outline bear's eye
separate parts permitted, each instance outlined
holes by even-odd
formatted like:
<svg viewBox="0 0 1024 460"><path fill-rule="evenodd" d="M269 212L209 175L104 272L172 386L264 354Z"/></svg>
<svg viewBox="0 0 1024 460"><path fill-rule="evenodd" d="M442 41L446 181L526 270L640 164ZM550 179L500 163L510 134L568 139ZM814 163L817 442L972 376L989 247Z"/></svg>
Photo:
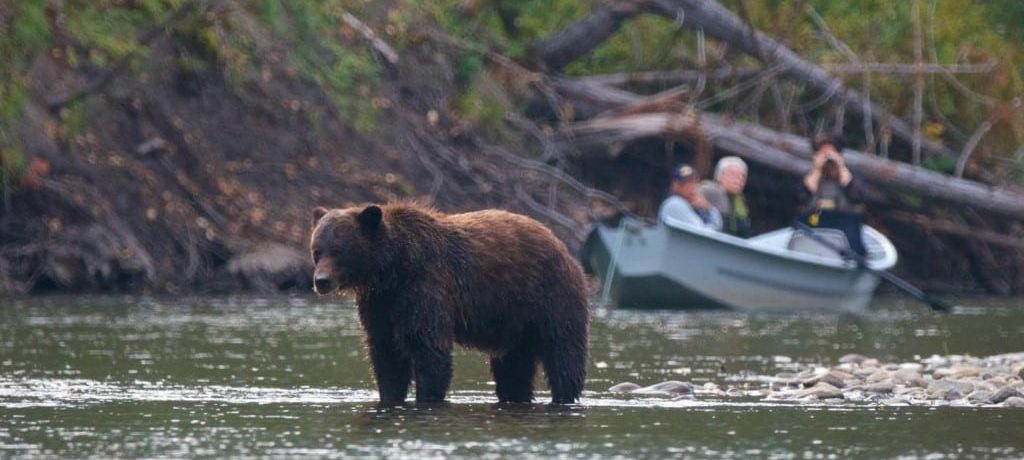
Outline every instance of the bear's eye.
<svg viewBox="0 0 1024 460"><path fill-rule="evenodd" d="M314 263L318 263L320 258L322 254L320 250L315 250L313 253L313 259Z"/></svg>

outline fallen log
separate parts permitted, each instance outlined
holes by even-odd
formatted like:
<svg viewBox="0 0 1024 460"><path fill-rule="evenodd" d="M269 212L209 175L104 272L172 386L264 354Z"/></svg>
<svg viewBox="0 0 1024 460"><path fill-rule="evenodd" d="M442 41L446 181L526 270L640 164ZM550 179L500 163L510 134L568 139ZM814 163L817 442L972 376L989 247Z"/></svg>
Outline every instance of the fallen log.
<svg viewBox="0 0 1024 460"><path fill-rule="evenodd" d="M900 211L886 211L884 215L888 219L914 224L930 232L974 239L996 246L1019 250L1024 250L1024 238L1020 238L955 222L949 220L933 218L924 215Z"/></svg>
<svg viewBox="0 0 1024 460"><path fill-rule="evenodd" d="M532 46L533 53L549 72L557 72L572 62L588 53L616 32L624 21L641 12L641 4L646 0L605 0L600 4L584 19L565 28L538 42Z"/></svg>
<svg viewBox="0 0 1024 460"><path fill-rule="evenodd" d="M691 111L685 112L662 112L604 116L563 126L556 139L556 144L570 152L602 151L617 154L625 143L639 139L653 137L688 137L701 136L721 150L793 175L801 175L810 169L810 148L808 138L779 132L757 125L727 120L717 115ZM964 205L1024 221L1024 194L1006 188L989 186L847 149L843 155L852 171L876 187L904 190L951 203ZM571 101L572 95L589 90L585 103L609 109L626 104L637 106L644 97L626 91L590 83L581 84L563 79L553 81L554 88Z"/></svg>
<svg viewBox="0 0 1024 460"><path fill-rule="evenodd" d="M946 202L966 205L1019 220L1024 220L1024 194L1004 187L991 186L972 181L949 176L923 168L870 155L846 148L843 153L847 164L852 171L870 181L876 186L906 190L942 200ZM756 125L736 122L737 134L748 137L761 143L774 146L799 157L809 159L811 154L808 140L803 137L779 132Z"/></svg>
<svg viewBox="0 0 1024 460"><path fill-rule="evenodd" d="M738 79L743 80L755 77L764 71L760 68L719 68L704 72L693 70L682 70L631 72L599 75L581 76L576 79L584 82L615 86L654 84L675 86L690 83L695 83L701 78L712 80Z"/></svg>
<svg viewBox="0 0 1024 460"><path fill-rule="evenodd" d="M615 32L625 20L640 13L649 12L665 16L685 26L702 30L709 35L725 42L771 66L782 65L781 76L807 86L810 90L827 99L839 96L841 105L849 112L861 117L870 117L877 126L890 128L892 135L911 146L917 138L926 153L955 159L959 156L953 150L916 136L913 129L909 124L880 107L858 92L846 87L841 80L830 75L822 68L805 60L787 47L749 26L731 12L712 0L609 0L601 4L586 18L563 29L535 45L534 50L547 69L556 71L595 48Z"/></svg>

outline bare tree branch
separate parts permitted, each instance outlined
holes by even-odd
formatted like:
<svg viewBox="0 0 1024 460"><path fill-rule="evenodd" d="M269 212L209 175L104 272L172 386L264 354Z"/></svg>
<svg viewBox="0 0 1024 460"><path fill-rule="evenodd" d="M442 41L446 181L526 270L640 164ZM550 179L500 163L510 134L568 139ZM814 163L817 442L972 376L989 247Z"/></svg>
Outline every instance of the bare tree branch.
<svg viewBox="0 0 1024 460"><path fill-rule="evenodd" d="M943 65L932 63L910 64L867 62L857 62L849 64L822 64L823 68L833 73L843 74L864 73L907 74L916 74L920 73L927 74L947 73L952 74L985 74L990 73L996 68L996 63Z"/></svg>
<svg viewBox="0 0 1024 460"><path fill-rule="evenodd" d="M969 139L965 145L957 161L954 175L958 178L962 177L970 156L973 152L977 145L983 137L992 127L992 123L988 121L983 122Z"/></svg>
<svg viewBox="0 0 1024 460"><path fill-rule="evenodd" d="M384 40L380 39L372 29L353 15L347 12L343 12L342 19L344 23L358 32L362 35L364 39L368 41L373 49L377 51L389 64L394 65L398 64L399 58L398 53L388 44Z"/></svg>

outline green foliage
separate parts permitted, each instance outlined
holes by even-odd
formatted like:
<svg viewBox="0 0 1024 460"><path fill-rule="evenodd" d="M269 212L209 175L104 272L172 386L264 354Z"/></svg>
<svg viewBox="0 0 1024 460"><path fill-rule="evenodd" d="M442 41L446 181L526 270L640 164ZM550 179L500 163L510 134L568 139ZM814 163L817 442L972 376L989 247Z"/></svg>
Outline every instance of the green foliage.
<svg viewBox="0 0 1024 460"><path fill-rule="evenodd" d="M46 49L50 43L50 36L45 17L45 4L41 2L31 2L27 1L10 4L12 17L18 19L11 21L12 28L11 33L0 33L0 55L4 61L0 66L0 136L4 136L2 126L7 124L21 113L22 108L28 97L28 82L25 74L34 54ZM0 138L6 144L6 139Z"/></svg>
<svg viewBox="0 0 1024 460"><path fill-rule="evenodd" d="M184 72L202 72L212 65L221 66L238 88L259 75L262 65L269 62L277 63L280 56L303 77L320 85L334 106L360 131L371 131L376 119L376 111L369 96L378 79L379 69L373 57L358 37L343 37L341 15L345 10L356 11L363 2L356 0L316 0L297 2L282 0L252 0L242 3L243 7L252 8L263 24L237 24L207 15L193 15L177 22L172 30L178 47L178 64ZM131 68L136 70L148 55L148 48L138 40L140 32L153 27L184 4L184 0L138 0L123 2L98 2L90 0L69 0L56 5L58 20L75 46L62 47L59 54L68 66L96 73L125 57L134 57ZM0 66L0 125L17 116L28 97L27 73L30 61L51 46L51 31L44 13L49 2L37 1L19 1L8 7L14 28L11 34L0 34L0 52L13 58L9 64ZM287 42L287 53L272 49L275 40ZM71 125L80 118L71 117Z"/></svg>
<svg viewBox="0 0 1024 460"><path fill-rule="evenodd" d="M357 131L364 132L372 131L376 123L377 109L372 102L372 94L379 79L379 67L372 54L363 43L354 37L343 36L344 25L342 15L351 2L332 0L312 0L304 2L294 2L282 0L260 0L259 12L280 40L287 41L292 51L288 55L288 63L306 77L318 84L332 103ZM253 56L255 62L264 56Z"/></svg>
<svg viewBox="0 0 1024 460"><path fill-rule="evenodd" d="M597 0L570 1L563 0L407 0L411 6L441 26L454 36L469 39L475 44L491 49L495 49L511 57L522 57L532 43L547 36L565 25L584 17L598 4Z"/></svg>
<svg viewBox="0 0 1024 460"><path fill-rule="evenodd" d="M17 184L25 170L26 164L25 157L21 149L14 147L10 147L6 148L0 147L0 200L6 194L15 190Z"/></svg>
<svg viewBox="0 0 1024 460"><path fill-rule="evenodd" d="M503 126L506 112L512 109L512 104L507 100L498 84L491 79L485 74L479 74L461 93L456 102L456 110L467 120L492 129Z"/></svg>
<svg viewBox="0 0 1024 460"><path fill-rule="evenodd" d="M676 26L671 20L660 16L645 15L634 20L590 54L568 66L566 72L572 75L582 75L654 70L665 70L683 67L686 62L696 62L695 53L691 53L694 41L693 34Z"/></svg>

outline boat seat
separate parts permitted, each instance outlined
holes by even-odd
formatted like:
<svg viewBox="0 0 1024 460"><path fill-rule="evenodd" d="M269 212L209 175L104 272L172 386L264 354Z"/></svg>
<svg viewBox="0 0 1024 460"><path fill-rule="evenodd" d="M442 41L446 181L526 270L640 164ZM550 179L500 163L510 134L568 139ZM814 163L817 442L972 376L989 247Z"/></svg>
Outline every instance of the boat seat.
<svg viewBox="0 0 1024 460"><path fill-rule="evenodd" d="M843 257L831 249L802 232L794 232L787 246L789 250L813 255L821 257L840 259ZM849 243L843 231L837 229L819 228L814 230L815 235L837 247L849 249Z"/></svg>

